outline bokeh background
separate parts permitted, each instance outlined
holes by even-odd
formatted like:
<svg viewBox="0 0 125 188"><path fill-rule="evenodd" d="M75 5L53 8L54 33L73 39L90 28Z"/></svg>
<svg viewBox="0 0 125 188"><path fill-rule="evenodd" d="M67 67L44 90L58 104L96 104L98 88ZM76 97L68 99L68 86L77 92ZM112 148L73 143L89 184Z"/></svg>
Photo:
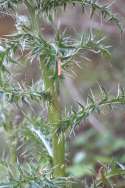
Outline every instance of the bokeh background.
<svg viewBox="0 0 125 188"><path fill-rule="evenodd" d="M95 54L91 53L87 54L87 58L79 57L77 61L79 66L76 65L72 66L68 73L73 76L66 78L63 88L62 96L65 104L70 105L77 101L83 104L86 104L86 98L91 88L98 98L98 83L101 83L103 86L109 93L117 95L118 85L124 87L125 83L125 36L123 31L122 36L116 25L107 22L101 19L101 15L97 13L90 20L90 11L87 10L83 13L80 7L76 7L68 6L64 13L58 13L54 23L62 30L67 29L68 33L76 37L79 33L91 31L89 32L95 32L98 36L106 35L105 43L111 45L110 51L112 55L112 59L102 58ZM71 147L67 146L69 155L66 160L68 165L67 172L71 175L78 177L82 177L81 182L81 188L86 180L86 188L90 183L94 172L99 177L99 168L115 161L124 167L125 161L125 106L117 106L113 110L105 108L100 114L96 113L92 114L88 119L82 122L80 126L76 128L74 132L67 138L67 142ZM32 81L37 81L40 76L39 68L34 60L32 63L19 66L13 64L10 68L13 73L12 83L13 81L23 82L27 85L31 85ZM6 36L15 32L16 28L15 25L15 21L11 16L0 13L0 37ZM0 137L0 154L1 158L8 158L9 152L8 154L9 148L12 143L15 144L13 140L14 136L9 132L8 134L1 126ZM5 104L5 109L8 115L8 124L13 129L18 126L21 126L21 122L23 119L23 115L18 107L11 105L8 108ZM118 0L111 4L112 11L119 17L124 29L125 21L125 0ZM45 20L42 20L41 29L45 36L49 38L53 37L54 34L51 25L47 24ZM28 160L29 152L23 153L26 147L25 143L21 150L17 153L22 163ZM33 112L25 105L22 108L31 113L37 114L40 108L38 104L32 104ZM24 19L26 12L23 6L19 8L20 18ZM106 0L108 1L101 0L101 3L110 3L113 1ZM0 171L0 180L5 173L0 170ZM19 145L24 140L19 140ZM35 147L31 143L30 148ZM2 112L0 112L0 117L2 117ZM120 180L116 181L118 185ZM125 183L123 183L123 187L125 187Z"/></svg>

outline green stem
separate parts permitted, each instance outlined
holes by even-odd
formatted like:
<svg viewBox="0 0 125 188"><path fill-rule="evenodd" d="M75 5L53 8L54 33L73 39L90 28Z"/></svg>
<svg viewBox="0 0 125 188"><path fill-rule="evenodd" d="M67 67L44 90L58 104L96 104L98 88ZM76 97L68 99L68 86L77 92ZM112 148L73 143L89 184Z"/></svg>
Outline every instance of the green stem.
<svg viewBox="0 0 125 188"><path fill-rule="evenodd" d="M64 146L65 148L64 143L64 135L62 139L61 137L61 140L58 144L58 136L56 135L54 136L53 137L53 155L54 153L53 163L55 167L54 172L54 176L57 177L64 177L65 175L65 166L64 155L65 151Z"/></svg>
<svg viewBox="0 0 125 188"><path fill-rule="evenodd" d="M30 4L28 0L25 0L25 4L29 12L30 16L29 18L31 21L32 30L34 31L34 34L38 35L40 32L40 27L38 15L37 15L34 6L33 8L31 1Z"/></svg>
<svg viewBox="0 0 125 188"><path fill-rule="evenodd" d="M49 105L49 118L48 116L50 124L54 125L53 130L54 133L52 137L53 156L53 160L54 174L55 177L64 177L65 175L65 160L64 156L65 152L65 141L63 132L62 135L58 135L57 133L57 129L59 128L58 122L60 121L60 112L53 106Z"/></svg>
<svg viewBox="0 0 125 188"><path fill-rule="evenodd" d="M58 92L56 87L55 89L55 84L52 78L50 78L52 75L52 71L49 70L45 64L45 62L42 62L42 59L41 61L43 73L43 78L45 85L46 90L49 90L52 97L52 103L51 101L48 105L48 120L51 126L52 124L53 128L52 140L53 158L53 163L54 173L54 177L64 177L65 175L65 141L64 134L60 135L57 134L57 129L59 128L60 124L59 124L61 117L61 113L60 104L58 100Z"/></svg>
<svg viewBox="0 0 125 188"><path fill-rule="evenodd" d="M50 91L50 93L52 96L52 103L48 103L48 119L49 123L53 125L52 143L53 155L53 163L54 173L54 177L64 177L65 175L65 141L64 136L63 134L60 140L59 139L59 135L57 135L56 131L59 127L58 122L60 122L61 114L60 105L58 99L58 88L55 87L55 81L51 78L53 75L54 74L52 70L51 72L49 66L48 68L45 61L43 61L44 57L39 57L41 58L41 62L42 78L44 82L45 86L45 89ZM25 3L29 11L32 25L32 28L35 34L37 34L41 35L38 15L36 15L35 11L31 4L30 4L28 0L26 0Z"/></svg>

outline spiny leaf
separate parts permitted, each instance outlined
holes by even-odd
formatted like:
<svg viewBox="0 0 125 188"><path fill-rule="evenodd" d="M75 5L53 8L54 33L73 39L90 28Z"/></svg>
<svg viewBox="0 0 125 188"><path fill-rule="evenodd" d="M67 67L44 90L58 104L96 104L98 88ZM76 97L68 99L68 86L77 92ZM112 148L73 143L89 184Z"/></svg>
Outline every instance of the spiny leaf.
<svg viewBox="0 0 125 188"><path fill-rule="evenodd" d="M110 107L111 111L113 108L111 108L115 105L119 105L120 104L125 105L125 95L121 94L119 94L119 97L115 96L109 96L107 92L105 92L105 89L99 86L100 87L102 96L101 99L97 100L95 100L97 99L90 96L87 98L89 99L86 106L83 109L82 104L80 104L78 103L79 106L82 107L81 109L74 113L73 110L71 114L67 119L69 122L70 120L70 125L67 127L68 129L71 124L71 127L75 125L73 124L77 125L84 119L85 119L95 111L100 112L102 107L106 106Z"/></svg>
<svg viewBox="0 0 125 188"><path fill-rule="evenodd" d="M39 130L37 130L33 127L29 127L29 130L32 132L41 140L45 147L50 157L53 157L52 150L49 143L48 142L45 138L45 137L41 131Z"/></svg>

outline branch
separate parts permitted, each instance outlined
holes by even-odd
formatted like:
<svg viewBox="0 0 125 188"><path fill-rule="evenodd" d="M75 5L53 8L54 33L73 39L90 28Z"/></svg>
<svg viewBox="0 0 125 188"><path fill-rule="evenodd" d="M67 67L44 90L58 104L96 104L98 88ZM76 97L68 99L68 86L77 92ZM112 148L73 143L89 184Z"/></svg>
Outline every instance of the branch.
<svg viewBox="0 0 125 188"><path fill-rule="evenodd" d="M67 130L67 128L74 127L80 124L80 123L83 119L87 119L92 113L96 111L96 112L100 112L102 107L108 106L111 110L114 105L125 105L125 93L124 89L121 89L121 93L120 93L118 88L118 95L116 96L109 96L102 87L101 89L102 93L101 92L102 96L101 98L98 102L95 98L93 94L92 95L91 97L89 96L87 101L89 101L85 107L84 106L83 104L79 103L78 104L78 105L80 109L79 111L71 111L70 115L65 120L61 122L62 124L61 128L58 130L57 130L58 132Z"/></svg>
<svg viewBox="0 0 125 188"><path fill-rule="evenodd" d="M15 102L20 100L25 103L27 103L28 100L31 99L29 100L34 100L38 101L42 99L46 101L51 101L51 97L49 93L50 92L45 91L35 90L37 89L32 87L28 89L25 88L25 89L21 87L20 88L18 87L12 87L2 86L4 87L0 87L0 93L1 95L5 95L9 101L10 102Z"/></svg>
<svg viewBox="0 0 125 188"><path fill-rule="evenodd" d="M78 91L73 84L73 83L72 79L68 77L69 78L65 77L67 78L63 81L65 81L66 88L67 86L68 91L70 94L73 100L85 107L85 102L84 100ZM93 128L95 128L98 132L102 133L106 132L106 129L102 123L92 114L88 117L88 120L91 124Z"/></svg>
<svg viewBox="0 0 125 188"><path fill-rule="evenodd" d="M93 17L94 13L98 11L101 13L103 18L108 18L108 21L111 22L112 22L117 25L121 32L123 31L123 29L119 20L115 14L114 15L109 7L109 4L105 5L101 5L96 1L98 0L59 0L61 1L55 0L42 0L40 4L42 8L42 11L46 12L48 15L48 13L50 14L51 9L52 11L57 9L59 7L64 7L64 10L68 4L72 4L74 6L77 4L81 5L81 6L84 12L84 9L88 7L91 8L91 17Z"/></svg>

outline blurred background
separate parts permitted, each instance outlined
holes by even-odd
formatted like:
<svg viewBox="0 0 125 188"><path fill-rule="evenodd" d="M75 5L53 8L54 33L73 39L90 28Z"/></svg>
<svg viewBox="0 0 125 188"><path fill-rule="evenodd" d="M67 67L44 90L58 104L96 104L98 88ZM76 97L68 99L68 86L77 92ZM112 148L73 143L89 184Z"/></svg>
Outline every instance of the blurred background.
<svg viewBox="0 0 125 188"><path fill-rule="evenodd" d="M64 13L58 13L54 23L62 30L67 29L68 33L75 37L80 33L89 31L94 32L99 36L106 35L105 43L111 45L110 51L112 55L112 59L102 58L97 55L98 54L88 53L86 59L79 56L78 62L79 66L73 65L69 72L72 76L67 77L64 84L62 95L65 104L70 105L77 101L78 101L84 105L86 102L86 98L91 88L96 95L98 95L98 83L101 83L108 92L112 94L117 94L118 87L119 83L123 88L125 84L125 36L123 32L122 36L116 25L109 23L101 19L101 17L98 13L94 15L92 19L90 19L90 11L86 9L83 15L81 8L69 6L66 9ZM89 186L93 176L96 174L98 178L101 167L105 168L106 165L110 163L112 165L115 160L119 167L125 168L125 108L124 106L116 107L111 111L110 109L104 109L100 114L96 113L92 114L87 120L83 121L67 139L67 154L66 159L68 164L67 173L77 177L82 177L78 187L83 187L86 180L86 187ZM9 68L13 71L13 78L11 81L23 82L27 85L31 85L32 81L37 81L41 75L37 64L34 61L29 64L24 64L19 67L16 64ZM8 125L4 126L8 129L9 124L14 128L20 126L21 122L23 119L23 115L18 107L13 105L7 106L4 103L4 108L8 116ZM2 37L15 32L16 28L14 19L8 15L0 14L0 37ZM13 139L14 135L5 131L1 127L0 138L0 152L1 158L8 158L9 145L13 143L13 146L15 146ZM121 24L125 25L125 0L117 0L111 5L112 11L121 19ZM29 149L24 152L28 144L33 151L34 144L27 141L17 153L22 163L26 161L31 154L28 153ZM42 20L41 29L45 36L49 38L54 35L51 25L47 24L45 20ZM24 105L23 108L30 113L37 114L40 107L36 104L32 104L33 112ZM24 19L26 13L24 7L20 7L20 18ZM100 0L101 3L110 3L110 0L104 1L105 0ZM0 178L1 180L4 174L0 169ZM20 139L18 144L25 141ZM3 119L1 111L0 113L0 118ZM121 179L117 180L118 185ZM125 181L122 186L125 187Z"/></svg>

